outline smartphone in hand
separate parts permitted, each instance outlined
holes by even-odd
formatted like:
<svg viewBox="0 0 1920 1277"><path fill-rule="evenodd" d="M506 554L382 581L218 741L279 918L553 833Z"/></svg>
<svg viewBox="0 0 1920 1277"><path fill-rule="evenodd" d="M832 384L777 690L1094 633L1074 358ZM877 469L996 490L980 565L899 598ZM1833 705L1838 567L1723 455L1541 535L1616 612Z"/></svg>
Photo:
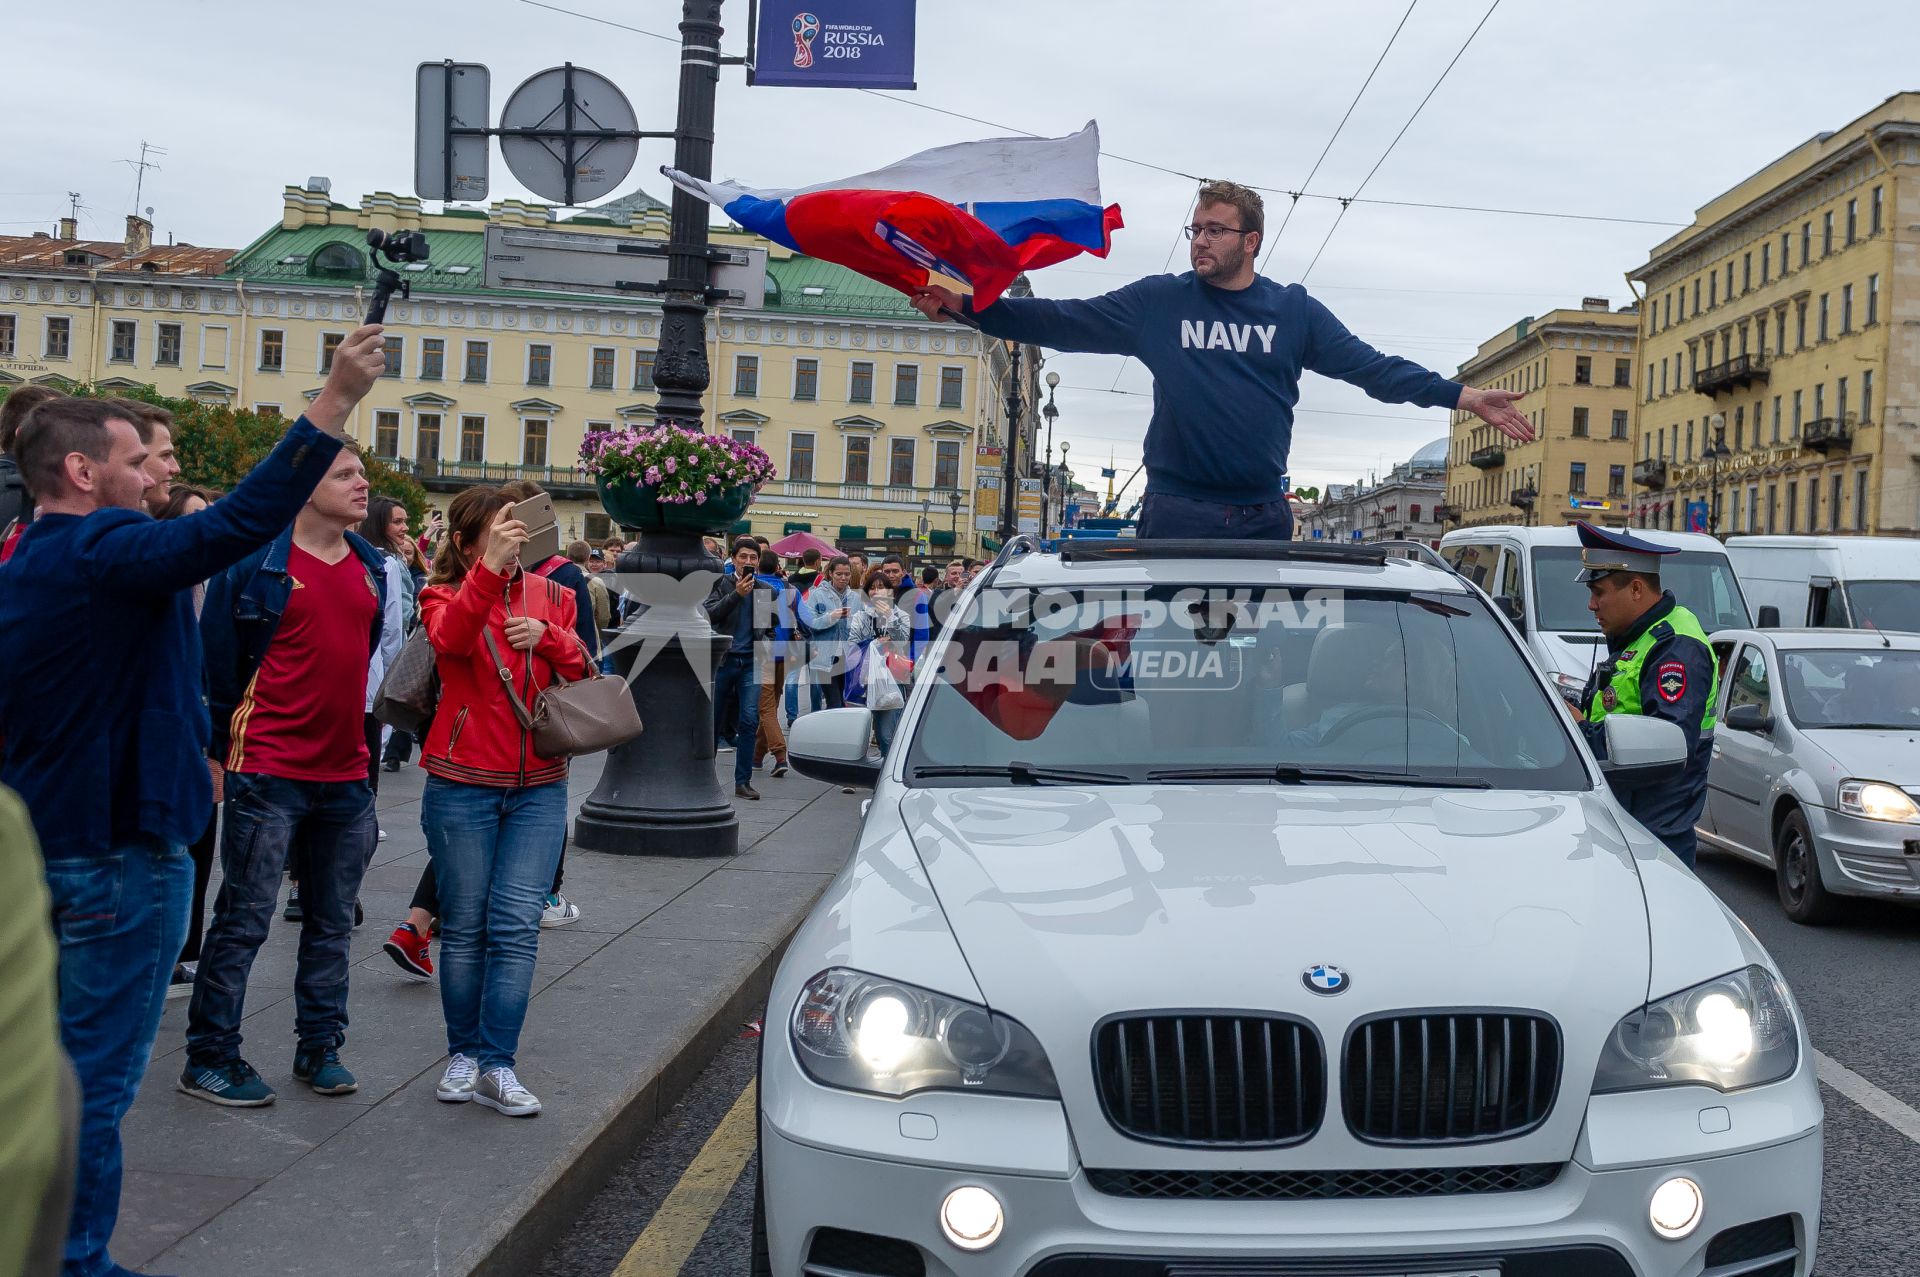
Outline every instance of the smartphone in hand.
<svg viewBox="0 0 1920 1277"><path fill-rule="evenodd" d="M542 494L520 501L514 505L514 516L527 527L528 537L521 550L521 564L530 567L536 566L560 553L560 531L551 496Z"/></svg>

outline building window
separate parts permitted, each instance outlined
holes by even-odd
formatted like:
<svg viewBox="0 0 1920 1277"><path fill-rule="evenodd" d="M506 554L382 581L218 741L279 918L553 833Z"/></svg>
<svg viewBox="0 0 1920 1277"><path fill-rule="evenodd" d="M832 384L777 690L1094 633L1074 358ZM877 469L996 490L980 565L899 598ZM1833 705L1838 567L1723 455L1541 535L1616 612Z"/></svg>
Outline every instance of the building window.
<svg viewBox="0 0 1920 1277"><path fill-rule="evenodd" d="M1751 290L1752 284L1751 274L1752 270L1752 256L1750 251L1742 256L1741 293L1744 294Z"/></svg>
<svg viewBox="0 0 1920 1277"><path fill-rule="evenodd" d="M280 330L263 330L260 335L260 345L259 368L263 371L281 371L284 367L284 332Z"/></svg>
<svg viewBox="0 0 1920 1277"><path fill-rule="evenodd" d="M864 436L847 438L845 448L844 483L854 485L867 485L870 481L871 439Z"/></svg>
<svg viewBox="0 0 1920 1277"><path fill-rule="evenodd" d="M1672 325L1672 305L1673 295L1670 290L1664 296L1662 308L1662 327L1666 328Z"/></svg>
<svg viewBox="0 0 1920 1277"><path fill-rule="evenodd" d="M1850 334L1853 330L1853 303L1854 285L1847 284L1842 287L1842 295L1840 325L1840 331L1842 335Z"/></svg>
<svg viewBox="0 0 1920 1277"><path fill-rule="evenodd" d="M1783 232L1781 236L1781 272L1783 276L1790 272L1790 260L1791 232Z"/></svg>
<svg viewBox="0 0 1920 1277"><path fill-rule="evenodd" d="M109 360L118 363L130 363L134 362L137 336L136 325L133 321L114 321L111 326L111 340Z"/></svg>
<svg viewBox="0 0 1920 1277"><path fill-rule="evenodd" d="M936 454L933 487L943 489L952 489L960 487L961 444L955 440L938 440L936 444Z"/></svg>
<svg viewBox="0 0 1920 1277"><path fill-rule="evenodd" d="M1707 277L1707 306L1710 309L1718 305L1718 282L1719 278L1718 271L1716 270L1709 273Z"/></svg>
<svg viewBox="0 0 1920 1277"><path fill-rule="evenodd" d="M633 389L649 391L656 389L654 378L656 351L652 350L635 350Z"/></svg>
<svg viewBox="0 0 1920 1277"><path fill-rule="evenodd" d="M871 362L857 361L850 366L849 403L870 404L873 400L874 366Z"/></svg>
<svg viewBox="0 0 1920 1277"><path fill-rule="evenodd" d="M1577 356L1575 363L1574 383L1582 385L1592 384L1592 358L1587 356Z"/></svg>
<svg viewBox="0 0 1920 1277"><path fill-rule="evenodd" d="M818 397L818 378L819 360L812 358L796 358L794 367L793 399L797 401L815 401Z"/></svg>
<svg viewBox="0 0 1920 1277"><path fill-rule="evenodd" d="M399 451L400 415L398 411L383 410L375 412L373 450L376 456L392 459L397 457Z"/></svg>
<svg viewBox="0 0 1920 1277"><path fill-rule="evenodd" d="M1785 485L1785 495L1784 510L1786 523L1785 532L1790 535L1797 532L1799 513L1798 505L1799 495L1798 480L1788 480Z"/></svg>
<svg viewBox="0 0 1920 1277"><path fill-rule="evenodd" d="M1836 386L1836 418L1842 422L1847 421L1847 411L1849 396L1849 378L1843 376L1837 379Z"/></svg>
<svg viewBox="0 0 1920 1277"><path fill-rule="evenodd" d="M1585 407L1575 407L1572 411L1572 435L1576 438L1586 438L1589 434L1589 409Z"/></svg>
<svg viewBox="0 0 1920 1277"><path fill-rule="evenodd" d="M1829 340L1830 330L1829 320L1830 314L1830 294L1822 293L1818 300L1817 341L1822 342Z"/></svg>
<svg viewBox="0 0 1920 1277"><path fill-rule="evenodd" d="M1734 297L1734 264L1730 259L1726 267L1726 284L1725 289L1727 302L1731 303Z"/></svg>
<svg viewBox="0 0 1920 1277"><path fill-rule="evenodd" d="M919 369L917 364L904 364L895 366L895 382L893 402L897 406L917 406Z"/></svg>
<svg viewBox="0 0 1920 1277"><path fill-rule="evenodd" d="M485 341L470 340L465 343L465 364L463 381L475 383L485 383L488 379L489 346Z"/></svg>
<svg viewBox="0 0 1920 1277"><path fill-rule="evenodd" d="M1874 374L1872 370L1866 370L1861 373L1861 392L1860 421L1862 425L1868 424L1872 421L1873 402Z"/></svg>
<svg viewBox="0 0 1920 1277"><path fill-rule="evenodd" d="M535 419L523 420L523 448L522 465L544 467L547 463L549 422L545 419Z"/></svg>
<svg viewBox="0 0 1920 1277"><path fill-rule="evenodd" d="M757 445L757 429L750 427L732 427L729 432L731 437L735 442L750 445Z"/></svg>
<svg viewBox="0 0 1920 1277"><path fill-rule="evenodd" d="M440 338L423 338L421 345L420 379L437 381L444 379L445 347L445 340Z"/></svg>
<svg viewBox="0 0 1920 1277"><path fill-rule="evenodd" d="M254 408L255 415L264 419L275 420L280 420L282 416L281 404L257 403Z"/></svg>
<svg viewBox="0 0 1920 1277"><path fill-rule="evenodd" d="M1870 327L1876 324L1878 319L1879 274L1871 274L1867 280L1865 324Z"/></svg>
<svg viewBox="0 0 1920 1277"><path fill-rule="evenodd" d="M1585 462L1572 462L1569 467L1569 495L1580 495L1585 493L1586 467Z"/></svg>
<svg viewBox="0 0 1920 1277"><path fill-rule="evenodd" d="M1612 411L1610 430L1610 437L1615 440L1625 440L1629 438L1629 412L1624 409L1617 409Z"/></svg>
<svg viewBox="0 0 1920 1277"><path fill-rule="evenodd" d="M460 460L464 463L478 463L485 460L485 428L486 420L484 416L462 416L460 427Z"/></svg>
<svg viewBox="0 0 1920 1277"><path fill-rule="evenodd" d="M1852 246L1857 240L1857 198L1848 200L1846 208L1845 245Z"/></svg>
<svg viewBox="0 0 1920 1277"><path fill-rule="evenodd" d="M530 386L547 386L551 385L552 367L552 346L544 344L530 344L527 351L527 363L526 384Z"/></svg>
<svg viewBox="0 0 1920 1277"><path fill-rule="evenodd" d="M1830 209L1822 214L1822 258L1831 254L1833 250L1834 224L1834 213Z"/></svg>
<svg viewBox="0 0 1920 1277"><path fill-rule="evenodd" d="M1697 316L1701 310L1701 280L1697 276L1692 283L1692 311Z"/></svg>
<svg viewBox="0 0 1920 1277"><path fill-rule="evenodd" d="M416 416L416 426L415 458L419 461L438 461L440 456L441 415L437 413L423 413Z"/></svg>
<svg viewBox="0 0 1920 1277"><path fill-rule="evenodd" d="M1854 496L1853 529L1857 532L1866 532L1868 524L1867 512L1868 494L1868 472L1864 469L1855 471L1854 480Z"/></svg>
<svg viewBox="0 0 1920 1277"><path fill-rule="evenodd" d="M0 314L0 356L15 357L17 344L17 317L13 314Z"/></svg>
<svg viewBox="0 0 1920 1277"><path fill-rule="evenodd" d="M786 477L790 482L813 482L814 476L815 435L810 432L796 432L789 435L789 455Z"/></svg>
<svg viewBox="0 0 1920 1277"><path fill-rule="evenodd" d="M1772 402L1771 427L1771 443L1776 444L1781 443L1782 414L1782 396L1774 395Z"/></svg>
<svg viewBox="0 0 1920 1277"><path fill-rule="evenodd" d="M1826 418L1825 401L1825 386L1823 382L1814 386L1812 411L1814 420L1820 420Z"/></svg>
<svg viewBox="0 0 1920 1277"><path fill-rule="evenodd" d="M1760 281L1763 286L1770 281L1771 258L1771 245L1769 243L1762 246L1761 255L1761 276Z"/></svg>
<svg viewBox="0 0 1920 1277"><path fill-rule="evenodd" d="M890 440L888 484L894 487L912 487L914 482L914 466L915 440L897 438Z"/></svg>
<svg viewBox="0 0 1920 1277"><path fill-rule="evenodd" d="M1883 229L1883 188L1876 186L1871 193L1870 202L1869 235L1877 235Z"/></svg>
<svg viewBox="0 0 1920 1277"><path fill-rule="evenodd" d="M1795 309L1796 337L1796 349L1804 350L1807 344L1806 337L1806 328L1807 306L1805 301L1798 302Z"/></svg>
<svg viewBox="0 0 1920 1277"><path fill-rule="evenodd" d="M1810 221L1803 223L1801 231L1801 254L1800 258L1802 267L1809 265L1811 261L1812 235L1812 225Z"/></svg>
<svg viewBox="0 0 1920 1277"><path fill-rule="evenodd" d="M1836 474L1831 477L1830 485L1828 517L1831 531L1840 531L1842 526L1844 494L1843 476Z"/></svg>
<svg viewBox="0 0 1920 1277"><path fill-rule="evenodd" d="M736 398L757 398L759 357L751 355L737 355L735 362L733 392Z"/></svg>
<svg viewBox="0 0 1920 1277"><path fill-rule="evenodd" d="M1807 497L1806 512L1807 531L1810 533L1818 530L1819 496L1819 482L1817 477L1809 477L1806 492Z"/></svg>
<svg viewBox="0 0 1920 1277"><path fill-rule="evenodd" d="M1626 466L1618 464L1609 465L1608 493L1609 497L1619 497L1625 495L1625 484Z"/></svg>
<svg viewBox="0 0 1920 1277"><path fill-rule="evenodd" d="M345 339L345 333L322 333L318 365L318 372L323 375L330 373L336 352Z"/></svg>
<svg viewBox="0 0 1920 1277"><path fill-rule="evenodd" d="M1759 486L1755 484L1748 487L1747 494L1747 513L1746 524L1748 532L1754 533L1759 531Z"/></svg>
<svg viewBox="0 0 1920 1277"><path fill-rule="evenodd" d="M1744 407L1736 408L1734 430L1734 442L1733 446L1735 451L1743 451L1745 446L1744 427Z"/></svg>
<svg viewBox="0 0 1920 1277"><path fill-rule="evenodd" d="M43 356L47 358L64 359L69 358L70 344L71 320L65 317L51 317L45 321Z"/></svg>
<svg viewBox="0 0 1920 1277"><path fill-rule="evenodd" d="M1668 375L1669 366L1667 360L1663 358L1658 364L1659 374L1659 395L1663 397L1668 394L1668 386L1669 382Z"/></svg>
<svg viewBox="0 0 1920 1277"><path fill-rule="evenodd" d="M961 367L943 366L940 370L939 397L939 408L959 410L963 404L964 371Z"/></svg>
<svg viewBox="0 0 1920 1277"><path fill-rule="evenodd" d="M612 390L614 386L616 357L614 348L597 347L592 349L590 364L590 389Z"/></svg>

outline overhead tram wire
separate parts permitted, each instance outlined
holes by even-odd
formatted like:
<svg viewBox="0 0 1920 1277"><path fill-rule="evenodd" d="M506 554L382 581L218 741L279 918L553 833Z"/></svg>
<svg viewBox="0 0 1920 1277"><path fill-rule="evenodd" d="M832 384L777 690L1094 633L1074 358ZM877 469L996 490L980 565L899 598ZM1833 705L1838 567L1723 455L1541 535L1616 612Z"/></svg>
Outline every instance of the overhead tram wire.
<svg viewBox="0 0 1920 1277"><path fill-rule="evenodd" d="M1298 206L1305 188L1309 187L1384 61L1417 5L1418 0L1411 0L1399 23L1395 27L1382 51L1346 110L1306 178L1300 185L1301 192L1289 192L1291 199L1281 224L1267 244L1266 252L1256 267L1256 273L1264 273L1266 265Z"/></svg>
<svg viewBox="0 0 1920 1277"><path fill-rule="evenodd" d="M1251 189L1298 199L1332 200L1344 203L1374 204L1398 207L1552 219L1680 228L1692 223L1665 220L1421 201L1336 196L1256 183L1246 183ZM869 96L1023 136L1038 137L1042 134L924 102L868 89L854 90ZM518 0L524 4L678 45L678 38L539 0ZM1179 169L1104 150L1101 157L1198 183L1206 179Z"/></svg>
<svg viewBox="0 0 1920 1277"><path fill-rule="evenodd" d="M1450 74L1499 6L1502 0L1492 0L1489 8L1417 106L1412 114L1350 197L1341 200L1341 208L1321 245L1299 278L1302 283L1310 276L1352 204L1361 194Z"/></svg>

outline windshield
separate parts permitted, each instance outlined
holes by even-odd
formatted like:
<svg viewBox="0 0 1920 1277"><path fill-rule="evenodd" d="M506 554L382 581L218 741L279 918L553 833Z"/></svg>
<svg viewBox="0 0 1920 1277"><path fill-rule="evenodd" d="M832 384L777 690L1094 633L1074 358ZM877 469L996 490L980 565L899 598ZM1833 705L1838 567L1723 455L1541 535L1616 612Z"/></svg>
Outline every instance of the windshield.
<svg viewBox="0 0 1920 1277"><path fill-rule="evenodd" d="M1539 686L1523 657L1477 595L1164 586L1132 590L988 589L976 597L938 662L908 753L909 778L925 783L978 784L951 768L1002 769L1032 778L1039 769L1074 769L1127 780L1198 768L1382 771L1420 779L1471 778L1507 788L1585 789L1589 785L1561 710Z"/></svg>
<svg viewBox="0 0 1920 1277"><path fill-rule="evenodd" d="M1853 627L1879 630L1920 632L1920 581L1875 581L1850 581L1845 585L1846 602Z"/></svg>
<svg viewBox="0 0 1920 1277"><path fill-rule="evenodd" d="M1673 593L1679 605L1692 612L1707 632L1750 625L1748 610L1726 556L1715 552L1684 550L1661 557L1660 577L1663 588ZM1535 582L1537 628L1549 631L1597 632L1597 626L1587 607L1589 591L1577 578L1581 570L1578 546L1537 547L1532 550Z"/></svg>
<svg viewBox="0 0 1920 1277"><path fill-rule="evenodd" d="M1786 650L1780 653L1789 709L1796 724L1805 729L1868 729L1901 730L1920 729L1920 651L1895 649Z"/></svg>

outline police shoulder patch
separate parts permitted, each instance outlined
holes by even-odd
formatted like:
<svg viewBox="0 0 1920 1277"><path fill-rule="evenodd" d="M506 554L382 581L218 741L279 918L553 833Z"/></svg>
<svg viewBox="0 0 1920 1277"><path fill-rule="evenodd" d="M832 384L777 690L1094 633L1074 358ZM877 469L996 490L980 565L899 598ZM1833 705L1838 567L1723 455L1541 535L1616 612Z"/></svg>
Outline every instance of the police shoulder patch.
<svg viewBox="0 0 1920 1277"><path fill-rule="evenodd" d="M1656 683L1661 699L1670 703L1677 702L1685 694L1687 679L1685 664L1679 661L1666 661L1659 665L1656 672Z"/></svg>

